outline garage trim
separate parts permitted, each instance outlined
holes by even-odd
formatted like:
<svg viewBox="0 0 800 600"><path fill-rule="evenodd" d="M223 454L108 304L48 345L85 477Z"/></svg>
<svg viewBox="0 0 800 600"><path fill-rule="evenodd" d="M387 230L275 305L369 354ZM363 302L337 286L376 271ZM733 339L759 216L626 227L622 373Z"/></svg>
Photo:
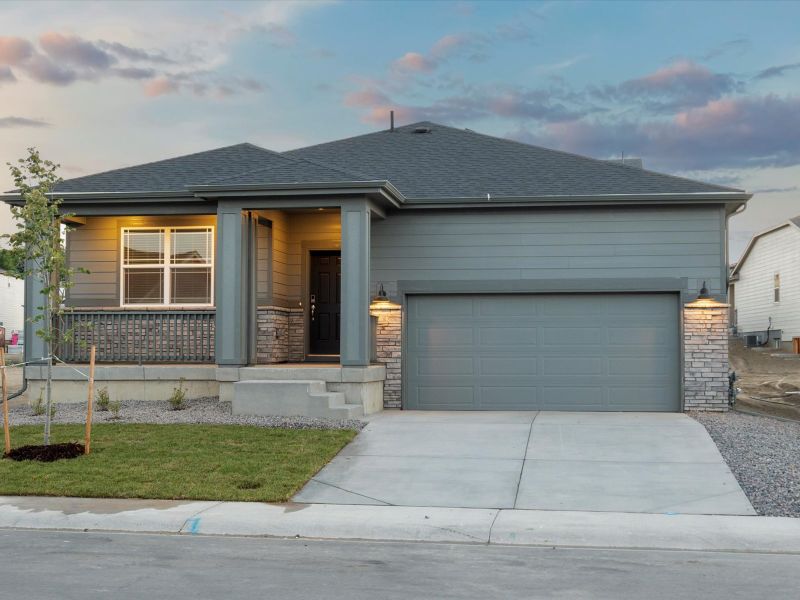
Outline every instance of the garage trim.
<svg viewBox="0 0 800 600"><path fill-rule="evenodd" d="M482 294L549 294L570 293L581 294L604 293L679 293L678 315L679 357L679 381L678 386L681 412L685 409L684 385L685 371L683 336L683 305L690 300L688 278L598 278L589 279L450 280L440 281L402 280L397 282L397 290L403 313L401 343L401 410L407 409L408 371L408 296L419 295Z"/></svg>

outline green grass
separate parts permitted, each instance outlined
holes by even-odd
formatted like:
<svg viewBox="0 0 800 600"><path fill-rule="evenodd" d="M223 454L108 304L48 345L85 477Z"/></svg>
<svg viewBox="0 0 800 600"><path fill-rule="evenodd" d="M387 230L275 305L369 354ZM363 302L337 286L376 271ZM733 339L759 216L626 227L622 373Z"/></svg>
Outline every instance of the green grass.
<svg viewBox="0 0 800 600"><path fill-rule="evenodd" d="M75 459L44 463L30 461L18 462L7 459L0 460L0 495L36 495L94 497L259 501L275 502L286 501L353 438L356 432L348 430L293 430L221 425L168 425L100 424L93 427L92 454ZM13 447L42 443L42 426L17 426L11 432ZM52 442L83 441L83 425L53 425Z"/></svg>

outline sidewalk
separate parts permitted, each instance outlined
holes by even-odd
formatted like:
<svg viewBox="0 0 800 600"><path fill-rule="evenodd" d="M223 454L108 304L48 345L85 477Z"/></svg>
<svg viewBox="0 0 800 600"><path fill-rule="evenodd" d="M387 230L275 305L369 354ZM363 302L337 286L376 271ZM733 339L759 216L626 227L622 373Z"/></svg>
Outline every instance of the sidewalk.
<svg viewBox="0 0 800 600"><path fill-rule="evenodd" d="M308 504L271 504L227 502L100 499L33 497L0 497L0 528L249 536L351 540L436 542L597 548L800 553L800 519L769 517L514 510Z"/></svg>

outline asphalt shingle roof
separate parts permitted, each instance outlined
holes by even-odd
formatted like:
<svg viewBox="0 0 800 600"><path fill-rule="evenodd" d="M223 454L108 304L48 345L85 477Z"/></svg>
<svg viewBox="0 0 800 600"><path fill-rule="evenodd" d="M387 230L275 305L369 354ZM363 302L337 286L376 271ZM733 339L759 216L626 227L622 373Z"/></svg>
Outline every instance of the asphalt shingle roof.
<svg viewBox="0 0 800 600"><path fill-rule="evenodd" d="M187 186L201 184L213 179L236 175L244 172L294 162L281 154L247 143L235 145L149 163L104 172L63 181L55 188L59 192L150 192L185 191Z"/></svg>
<svg viewBox="0 0 800 600"><path fill-rule="evenodd" d="M408 198L456 197L521 196L728 192L736 190L539 147L428 122L422 122L397 128L393 131L386 130L286 152L288 156L318 160L347 169L355 168L375 179L387 179ZM420 129L429 129L430 133L414 133Z"/></svg>
<svg viewBox="0 0 800 600"><path fill-rule="evenodd" d="M60 192L178 192L197 185L229 186L287 183L314 183L388 180L407 198L459 198L516 197L639 194L669 194L737 192L741 191L539 147L428 122L421 122L405 126L279 153L246 143L63 181L56 190Z"/></svg>

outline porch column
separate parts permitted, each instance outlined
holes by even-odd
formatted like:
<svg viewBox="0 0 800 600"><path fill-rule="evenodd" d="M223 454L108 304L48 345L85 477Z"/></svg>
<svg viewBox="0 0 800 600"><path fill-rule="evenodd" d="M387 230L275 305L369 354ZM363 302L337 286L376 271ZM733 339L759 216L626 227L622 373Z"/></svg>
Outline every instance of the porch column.
<svg viewBox="0 0 800 600"><path fill-rule="evenodd" d="M43 339L36 334L36 330L40 329L45 324L41 321L33 322L31 321L43 312L40 307L44 304L45 299L42 293L43 285L41 279L29 274L25 276L24 287L24 361L28 361L40 359L46 355L46 345Z"/></svg>
<svg viewBox="0 0 800 600"><path fill-rule="evenodd" d="M217 213L217 241L215 271L215 351L217 365L240 366L247 365L248 348L247 323L249 292L245 287L247 280L248 252L245 246L248 236L248 220L239 207L219 202Z"/></svg>
<svg viewBox="0 0 800 600"><path fill-rule="evenodd" d="M350 366L369 366L370 357L369 273L370 265L370 213L368 200L364 199L344 202L341 208L342 275L341 292L341 319L340 364Z"/></svg>

